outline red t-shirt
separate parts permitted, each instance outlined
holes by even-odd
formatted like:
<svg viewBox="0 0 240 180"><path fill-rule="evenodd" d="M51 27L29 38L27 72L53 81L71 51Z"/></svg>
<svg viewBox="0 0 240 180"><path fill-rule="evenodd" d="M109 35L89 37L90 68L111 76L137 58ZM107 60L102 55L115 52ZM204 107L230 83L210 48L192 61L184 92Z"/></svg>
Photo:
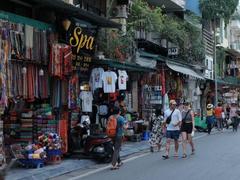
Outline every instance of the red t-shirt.
<svg viewBox="0 0 240 180"><path fill-rule="evenodd" d="M215 114L216 118L222 118L222 114L223 110L222 107L216 107L215 110Z"/></svg>

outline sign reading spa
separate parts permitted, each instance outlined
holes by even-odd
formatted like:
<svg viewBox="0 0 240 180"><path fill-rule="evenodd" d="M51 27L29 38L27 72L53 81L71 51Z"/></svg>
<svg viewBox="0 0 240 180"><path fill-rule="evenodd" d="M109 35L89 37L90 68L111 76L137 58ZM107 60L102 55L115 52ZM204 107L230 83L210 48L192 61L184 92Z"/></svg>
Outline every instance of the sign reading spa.
<svg viewBox="0 0 240 180"><path fill-rule="evenodd" d="M90 63L92 62L92 58L94 54L95 44L96 33L96 29L94 28L83 27L82 25L77 22L72 21L70 27L69 25L68 34L68 42L71 47L72 47L73 57L73 68L81 71L85 72L89 70Z"/></svg>
<svg viewBox="0 0 240 180"><path fill-rule="evenodd" d="M79 54L80 50L84 50L91 51L94 49L94 45L95 37L91 35L91 33L87 30L81 27L75 27L72 34L71 35L69 40L69 44L72 46L73 50L76 54Z"/></svg>

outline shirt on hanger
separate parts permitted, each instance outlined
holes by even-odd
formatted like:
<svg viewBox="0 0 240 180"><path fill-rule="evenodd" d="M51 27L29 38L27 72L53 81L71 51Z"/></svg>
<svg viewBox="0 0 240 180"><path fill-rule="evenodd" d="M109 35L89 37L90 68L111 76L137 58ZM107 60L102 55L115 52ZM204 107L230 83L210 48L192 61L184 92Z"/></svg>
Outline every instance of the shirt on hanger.
<svg viewBox="0 0 240 180"><path fill-rule="evenodd" d="M92 103L93 99L92 92L88 91L82 91L80 94L80 98L82 101L82 112L92 112Z"/></svg>
<svg viewBox="0 0 240 180"><path fill-rule="evenodd" d="M105 104L101 104L99 107L99 115L102 115L103 116L108 114L108 106Z"/></svg>
<svg viewBox="0 0 240 180"><path fill-rule="evenodd" d="M101 79L103 80L104 90L105 93L114 93L116 88L115 85L115 84L117 80L117 76L115 72L109 71L105 71L107 72L104 72Z"/></svg>
<svg viewBox="0 0 240 180"><path fill-rule="evenodd" d="M81 118L81 124L84 124L82 123L87 122L89 124L91 124L90 119L91 118L87 115L82 115Z"/></svg>
<svg viewBox="0 0 240 180"><path fill-rule="evenodd" d="M118 84L119 90L126 90L127 89L127 85L125 84L127 84L128 76L126 71L124 70L118 70L119 77L118 78Z"/></svg>
<svg viewBox="0 0 240 180"><path fill-rule="evenodd" d="M98 88L102 88L102 81L101 79L102 75L104 72L103 68L94 68L91 73L90 80L90 82L92 90L93 91Z"/></svg>

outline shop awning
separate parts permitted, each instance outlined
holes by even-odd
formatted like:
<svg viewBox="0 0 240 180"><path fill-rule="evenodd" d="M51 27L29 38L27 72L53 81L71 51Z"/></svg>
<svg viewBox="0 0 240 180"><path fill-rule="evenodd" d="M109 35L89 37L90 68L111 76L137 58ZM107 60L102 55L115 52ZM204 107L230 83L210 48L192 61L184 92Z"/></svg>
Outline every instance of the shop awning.
<svg viewBox="0 0 240 180"><path fill-rule="evenodd" d="M236 77L230 77L230 76L223 78L219 78L217 79L217 83L224 85L225 85L240 86L240 80Z"/></svg>
<svg viewBox="0 0 240 180"><path fill-rule="evenodd" d="M110 67L115 68L122 69L135 72L153 72L157 70L153 68L151 68L143 67L137 64L128 62L120 62L116 60L109 59L105 59L103 60L94 60L94 64L97 65L106 65Z"/></svg>
<svg viewBox="0 0 240 180"><path fill-rule="evenodd" d="M101 27L116 28L120 29L122 25L118 23L111 21L104 17L98 16L97 14L93 13L90 12L80 8L76 7L73 5L66 3L62 0L20 0L23 2L30 3L28 4L33 4L34 2L34 6L47 7L51 8L58 12L62 13L63 16L68 16L75 17L81 19L85 21L88 21L96 25Z"/></svg>
<svg viewBox="0 0 240 180"><path fill-rule="evenodd" d="M188 75L195 77L199 79L205 79L205 78L193 70L189 68L191 67L187 67L180 64L176 64L171 62L166 62L167 66L171 69L177 72L178 72Z"/></svg>

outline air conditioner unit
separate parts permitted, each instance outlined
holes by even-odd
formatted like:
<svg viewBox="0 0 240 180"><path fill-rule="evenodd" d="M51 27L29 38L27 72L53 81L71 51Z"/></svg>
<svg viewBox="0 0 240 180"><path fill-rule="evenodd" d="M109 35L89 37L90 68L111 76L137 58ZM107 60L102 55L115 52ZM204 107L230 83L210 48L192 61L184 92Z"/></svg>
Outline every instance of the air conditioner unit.
<svg viewBox="0 0 240 180"><path fill-rule="evenodd" d="M128 17L127 14L128 16L127 10L127 6L126 5L122 5L120 6L116 6L116 7L112 9L111 13L111 17L116 18L127 18Z"/></svg>
<svg viewBox="0 0 240 180"><path fill-rule="evenodd" d="M62 0L65 2L69 4L72 4L73 6L73 0Z"/></svg>
<svg viewBox="0 0 240 180"><path fill-rule="evenodd" d="M236 50L237 49L237 45L236 44L232 44L231 43L230 48Z"/></svg>
<svg viewBox="0 0 240 180"><path fill-rule="evenodd" d="M117 0L117 4L120 5L128 5L130 1L131 0Z"/></svg>
<svg viewBox="0 0 240 180"><path fill-rule="evenodd" d="M219 34L217 34L216 37L216 44L221 44L222 42L221 43L221 38Z"/></svg>

